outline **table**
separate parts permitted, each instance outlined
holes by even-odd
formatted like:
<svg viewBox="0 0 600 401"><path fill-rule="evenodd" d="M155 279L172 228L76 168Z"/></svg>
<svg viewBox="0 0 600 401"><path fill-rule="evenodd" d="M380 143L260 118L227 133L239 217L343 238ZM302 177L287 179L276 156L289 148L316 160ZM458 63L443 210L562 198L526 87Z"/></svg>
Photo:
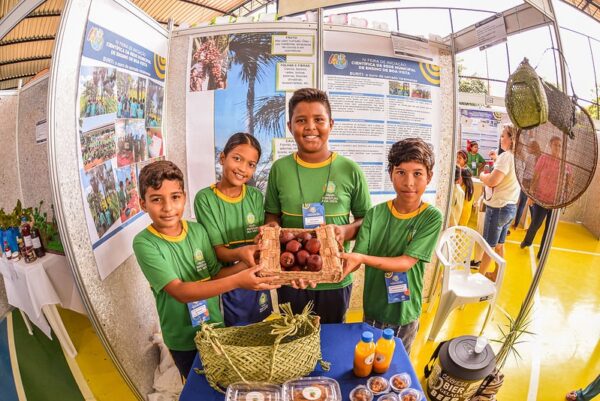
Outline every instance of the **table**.
<svg viewBox="0 0 600 401"><path fill-rule="evenodd" d="M4 277L4 281L9 305L19 308L24 317L29 333L32 334L30 321L34 324L50 338L53 331L67 355L72 358L78 354L65 328L55 305L60 305L64 308L73 310L79 313L86 314L81 298L78 292L70 269L65 257L60 255L47 254L43 258L39 258L35 262L27 264L22 260L13 262L4 258L0 259L0 272Z"/></svg>
<svg viewBox="0 0 600 401"><path fill-rule="evenodd" d="M308 376L325 376L333 378L339 382L342 393L343 400L348 400L351 389L360 384L366 384L367 378L356 378L352 372L355 345L360 340L362 332L366 330L373 331L376 340L381 336L382 330L374 328L364 323L354 324L323 324L321 330L321 346L323 359L331 363L331 370L323 373L318 362L314 372ZM196 374L192 368L180 397L179 401L223 401L225 396L211 388L204 376ZM396 346L391 366L387 373L383 375L388 378L397 373L406 372L410 374L412 383L411 387L423 391L416 375L400 340L395 337ZM193 367L201 369L201 364L197 355Z"/></svg>

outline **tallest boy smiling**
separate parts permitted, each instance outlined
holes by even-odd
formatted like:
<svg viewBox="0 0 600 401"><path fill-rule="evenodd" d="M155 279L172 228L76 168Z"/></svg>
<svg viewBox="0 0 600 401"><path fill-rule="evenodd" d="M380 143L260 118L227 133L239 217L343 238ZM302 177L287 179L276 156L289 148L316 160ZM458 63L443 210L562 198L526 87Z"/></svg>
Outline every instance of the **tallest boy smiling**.
<svg viewBox="0 0 600 401"><path fill-rule="evenodd" d="M275 222L286 228L312 228L321 224L335 224L338 240L346 242L355 238L364 216L371 206L367 183L360 167L354 162L328 149L328 139L334 123L331 114L331 107L326 93L317 89L305 88L295 91L289 102L289 117L288 128L293 135L299 151L274 162L270 172L265 203L266 223ZM320 316L322 323L342 323L349 304L352 285L352 276L348 276L339 283L319 284L315 289L297 289L285 286L278 290L279 303L290 302L294 313L300 313L305 305L312 299L315 313ZM355 218L350 224L350 213Z"/></svg>

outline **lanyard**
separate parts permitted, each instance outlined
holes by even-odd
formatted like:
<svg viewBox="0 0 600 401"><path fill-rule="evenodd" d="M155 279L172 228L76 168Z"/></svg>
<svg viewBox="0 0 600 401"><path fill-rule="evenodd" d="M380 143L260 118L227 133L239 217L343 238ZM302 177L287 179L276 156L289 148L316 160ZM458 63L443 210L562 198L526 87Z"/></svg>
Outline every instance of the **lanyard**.
<svg viewBox="0 0 600 401"><path fill-rule="evenodd" d="M302 204L306 203L305 200L302 188L302 186L299 173L298 161L298 157L297 152L294 156L296 164L295 163L296 169L296 173L298 181ZM327 191L327 187L329 182L331 170L333 162L332 157L333 159L333 152L331 152L329 157L327 158L330 160L328 172L324 191L320 201L321 203Z"/></svg>

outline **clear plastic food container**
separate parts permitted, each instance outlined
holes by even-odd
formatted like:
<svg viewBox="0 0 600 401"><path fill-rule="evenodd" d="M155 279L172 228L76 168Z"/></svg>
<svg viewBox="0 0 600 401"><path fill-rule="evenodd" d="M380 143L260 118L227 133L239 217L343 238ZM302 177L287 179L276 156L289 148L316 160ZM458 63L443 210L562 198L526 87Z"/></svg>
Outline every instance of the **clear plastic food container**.
<svg viewBox="0 0 600 401"><path fill-rule="evenodd" d="M378 401L399 401L398 395L395 393L391 392L380 396L377 400Z"/></svg>
<svg viewBox="0 0 600 401"><path fill-rule="evenodd" d="M374 395L379 395L389 393L390 389L389 381L385 378L381 376L373 376L368 379L367 384L368 389L372 391Z"/></svg>
<svg viewBox="0 0 600 401"><path fill-rule="evenodd" d="M419 391L415 389L411 388L408 388L403 390L399 393L399 397L400 401L420 401L423 397L422 393Z"/></svg>
<svg viewBox="0 0 600 401"><path fill-rule="evenodd" d="M338 382L333 379L325 377L305 377L284 382L283 391L285 401L342 401L341 391Z"/></svg>
<svg viewBox="0 0 600 401"><path fill-rule="evenodd" d="M245 383L239 382L241 383L234 383L228 386L225 398L226 401L283 401L283 396L281 387L277 385L266 383L257 382Z"/></svg>
<svg viewBox="0 0 600 401"><path fill-rule="evenodd" d="M373 393L364 385L360 385L356 387L350 392L349 398L350 396L350 401L372 401L374 396L373 397Z"/></svg>
<svg viewBox="0 0 600 401"><path fill-rule="evenodd" d="M410 387L412 381L410 375L407 373L400 373L393 375L390 379L390 383L391 387L395 392L399 392L405 389Z"/></svg>

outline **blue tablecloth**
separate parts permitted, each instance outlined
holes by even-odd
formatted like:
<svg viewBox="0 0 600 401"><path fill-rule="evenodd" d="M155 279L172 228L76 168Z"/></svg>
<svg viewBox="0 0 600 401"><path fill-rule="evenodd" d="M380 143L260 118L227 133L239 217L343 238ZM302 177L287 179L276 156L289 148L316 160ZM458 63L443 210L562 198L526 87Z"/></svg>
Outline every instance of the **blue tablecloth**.
<svg viewBox="0 0 600 401"><path fill-rule="evenodd" d="M376 341L383 332L364 323L355 324L325 324L321 326L321 346L323 359L331 363L331 369L327 372L322 371L318 363L311 376L326 376L335 379L339 382L344 400L349 400L349 393L355 386L366 383L367 378L356 378L352 371L355 345L360 339L362 332L366 330L372 331ZM224 401L224 395L212 389L203 375L197 375L192 368L180 397L180 401ZM420 384L402 344L399 338L395 338L396 344L393 360L389 370L384 376L388 378L397 373L406 372L411 375L412 387L422 391ZM201 364L197 355L193 368L201 368Z"/></svg>

